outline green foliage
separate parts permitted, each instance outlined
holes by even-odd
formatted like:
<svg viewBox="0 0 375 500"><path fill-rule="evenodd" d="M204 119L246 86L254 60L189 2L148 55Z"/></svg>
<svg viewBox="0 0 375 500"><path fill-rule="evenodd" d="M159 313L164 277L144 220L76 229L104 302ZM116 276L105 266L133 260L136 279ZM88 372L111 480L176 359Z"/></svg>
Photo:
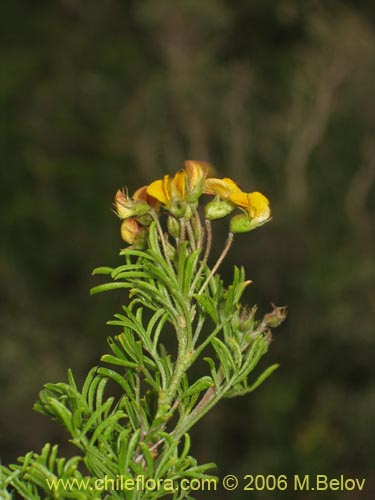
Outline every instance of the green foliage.
<svg viewBox="0 0 375 500"><path fill-rule="evenodd" d="M177 238L173 247L163 232L158 218L149 225L146 249L140 250L134 245L120 251L126 262L116 268L102 267L95 269L93 274L109 276L112 281L93 287L92 294L119 288L129 289L129 303L108 324L121 328L123 332L108 341L111 352L102 356L102 365L91 369L80 390L70 369L67 383L46 384L34 409L59 422L67 431L71 443L79 449L78 455L68 460L57 457L57 446L46 445L40 454L30 453L19 459L19 464L2 467L4 496L9 496L13 491L26 500L38 500L42 498L98 498L98 482L121 477L124 482L139 479L160 482L163 486L153 490L112 491L106 498L153 499L172 495L174 499L191 498L188 491L178 489L178 480L198 478L215 479L208 472L215 467L212 463L200 465L189 455L190 441L188 431L222 398L243 395L255 390L278 366L272 365L255 380L249 376L267 350L270 340L269 326L275 311L285 317L284 308L276 308L259 322L254 319L254 308L250 312L239 303L243 293L250 282L246 281L244 269L235 267L232 285L226 288L217 270L233 239L231 233L220 257L211 269L207 263L213 238L208 220L206 240L197 212L192 222L184 218L175 221L187 239L183 241ZM191 367L202 358L206 361L206 373L194 380L191 376ZM177 343L177 352L168 346L168 336L173 336ZM167 486L174 485L173 493Z"/></svg>

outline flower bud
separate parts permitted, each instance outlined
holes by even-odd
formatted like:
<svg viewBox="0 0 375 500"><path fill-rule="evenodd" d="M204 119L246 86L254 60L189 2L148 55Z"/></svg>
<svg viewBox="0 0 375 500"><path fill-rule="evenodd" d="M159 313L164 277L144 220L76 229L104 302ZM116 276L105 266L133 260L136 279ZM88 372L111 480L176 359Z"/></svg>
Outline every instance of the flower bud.
<svg viewBox="0 0 375 500"><path fill-rule="evenodd" d="M216 197L206 205L204 209L205 217L206 219L211 220L222 218L230 214L234 210L235 206L230 202L225 200L221 200L217 197Z"/></svg>
<svg viewBox="0 0 375 500"><path fill-rule="evenodd" d="M143 200L135 201L128 196L123 190L118 190L115 197L115 205L116 211L118 215L121 219L125 219L136 216L140 216L144 215L148 213L150 209L149 205Z"/></svg>
<svg viewBox="0 0 375 500"><path fill-rule="evenodd" d="M257 311L257 307L256 305L249 309L246 305L243 309L239 317L239 330L245 333L250 331L254 328L255 324L255 319L254 319L256 311Z"/></svg>
<svg viewBox="0 0 375 500"><path fill-rule="evenodd" d="M283 306L282 307L278 307L271 303L273 310L271 313L268 313L264 316L263 321L264 324L272 328L277 327L284 321L287 315L287 307Z"/></svg>
<svg viewBox="0 0 375 500"><path fill-rule="evenodd" d="M258 225L254 224L254 220L249 219L249 217L245 214L238 214L231 218L230 223L230 231L233 233L241 233L248 232L256 228L257 226Z"/></svg>
<svg viewBox="0 0 375 500"><path fill-rule="evenodd" d="M122 222L121 227L121 236L124 241L130 245L134 244L138 236L143 231L143 226L134 218L127 218Z"/></svg>
<svg viewBox="0 0 375 500"><path fill-rule="evenodd" d="M178 221L175 217L171 216L168 216L167 222L167 226L169 234L175 239L176 239L179 237L180 231L180 226Z"/></svg>
<svg viewBox="0 0 375 500"><path fill-rule="evenodd" d="M201 162L189 160L185 161L185 167L186 175L188 186L188 193L186 198L189 203L196 202L201 195L202 194L205 180L207 174L208 166L205 162Z"/></svg>

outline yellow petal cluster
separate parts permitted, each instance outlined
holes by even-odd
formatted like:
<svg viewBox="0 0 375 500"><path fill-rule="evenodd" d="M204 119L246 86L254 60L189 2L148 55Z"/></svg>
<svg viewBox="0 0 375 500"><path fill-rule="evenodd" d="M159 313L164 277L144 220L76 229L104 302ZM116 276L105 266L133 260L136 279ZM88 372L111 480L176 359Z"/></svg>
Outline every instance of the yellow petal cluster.
<svg viewBox="0 0 375 500"><path fill-rule="evenodd" d="M271 212L268 199L260 192L243 192L236 182L229 178L207 177L213 173L213 169L210 164L201 161L187 160L184 165L184 169L179 170L174 176L166 175L162 178L140 188L130 198L126 190L118 190L115 197L115 204L116 212L123 221L121 229L122 238L129 244L137 244L145 240L151 220L156 217L161 208L168 212L168 231L175 239L179 237L180 225L179 219L194 220L196 224L198 200L202 194L211 195L215 197L204 206L205 219L212 220L226 217L236 209L240 209L241 213L231 218L230 229L231 233L247 232L261 225L270 220Z"/></svg>
<svg viewBox="0 0 375 500"><path fill-rule="evenodd" d="M269 220L271 212L268 199L262 194L258 192L247 193L243 192L237 184L232 179L228 178L219 179L217 178L210 178L205 180L204 191L205 194L215 195L217 197L206 206L206 213L210 219L218 218L227 215L237 207L243 209L247 216L235 216L231 228L238 232L243 232L251 230L263 224Z"/></svg>
<svg viewBox="0 0 375 500"><path fill-rule="evenodd" d="M258 225L265 223L270 218L271 212L268 199L264 195L259 192L246 193L240 192L234 192L229 196L229 200L237 206L243 208L247 212L248 216L252 221Z"/></svg>
<svg viewBox="0 0 375 500"><path fill-rule="evenodd" d="M178 216L183 215L187 204L196 202L202 193L204 183L207 173L207 163L189 160L185 162L185 168L177 172L173 178L166 174L162 179L152 182L146 189L147 193L158 201L171 212Z"/></svg>

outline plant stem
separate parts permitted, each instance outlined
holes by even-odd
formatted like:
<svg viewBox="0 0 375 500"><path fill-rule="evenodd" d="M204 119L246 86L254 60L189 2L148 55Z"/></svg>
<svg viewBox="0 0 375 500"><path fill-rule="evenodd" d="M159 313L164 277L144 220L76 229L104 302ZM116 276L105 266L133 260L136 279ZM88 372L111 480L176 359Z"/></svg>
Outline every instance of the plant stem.
<svg viewBox="0 0 375 500"><path fill-rule="evenodd" d="M198 293L199 294L201 294L207 286L214 275L227 254L232 244L233 240L233 236L234 236L232 232L229 232L224 248L222 252L211 271L207 277L204 283L200 289Z"/></svg>
<svg viewBox="0 0 375 500"><path fill-rule="evenodd" d="M199 420L221 399L222 395L217 392L216 388L210 387L206 392L198 404L191 413L182 420L176 427L172 433L172 435L177 441Z"/></svg>
<svg viewBox="0 0 375 500"><path fill-rule="evenodd" d="M179 348L175 368L166 394L162 401L162 405L171 405L174 398L175 398L176 392L183 376L189 367L190 365L190 359L187 358L187 345L186 340L179 342Z"/></svg>
<svg viewBox="0 0 375 500"><path fill-rule="evenodd" d="M186 226L188 234L191 247L193 251L196 250L196 243L192 226L190 220L187 220L186 222Z"/></svg>
<svg viewBox="0 0 375 500"><path fill-rule="evenodd" d="M202 227L201 220L199 214L197 210L195 210L194 215L194 217L195 223L198 229L198 235L197 248L201 248L202 246L204 234L204 231Z"/></svg>
<svg viewBox="0 0 375 500"><path fill-rule="evenodd" d="M155 222L161 242L166 260L172 271L173 267L169 257L168 252L166 247L166 243L162 228L156 213L152 210L150 210L150 214Z"/></svg>
<svg viewBox="0 0 375 500"><path fill-rule="evenodd" d="M185 239L186 228L185 221L182 217L180 220L180 230L179 245L181 245L184 243Z"/></svg>
<svg viewBox="0 0 375 500"><path fill-rule="evenodd" d="M198 271L194 279L190 289L189 295L192 296L192 293L193 294L198 281L199 280L206 265L208 260L211 248L212 242L212 230L210 221L207 218L205 221L207 232L207 236L205 253L202 260Z"/></svg>

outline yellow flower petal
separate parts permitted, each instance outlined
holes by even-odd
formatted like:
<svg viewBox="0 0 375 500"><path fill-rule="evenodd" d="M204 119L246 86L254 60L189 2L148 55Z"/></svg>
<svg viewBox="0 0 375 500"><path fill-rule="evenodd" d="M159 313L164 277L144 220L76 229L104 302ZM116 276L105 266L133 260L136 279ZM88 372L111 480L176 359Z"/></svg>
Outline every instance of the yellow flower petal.
<svg viewBox="0 0 375 500"><path fill-rule="evenodd" d="M259 221L267 220L270 216L271 210L270 212L269 201L262 193L258 192L248 193L248 198L250 206L252 207L255 212L254 218L255 218Z"/></svg>
<svg viewBox="0 0 375 500"><path fill-rule="evenodd" d="M147 192L148 188L148 186L142 186L142 187L136 190L133 195L133 200L137 202L142 201L146 202L149 206L153 208L154 210L159 211L160 207L160 203L157 199L152 196Z"/></svg>
<svg viewBox="0 0 375 500"><path fill-rule="evenodd" d="M215 178L209 178L205 180L204 193L206 194L217 195L221 198L225 200L229 198L232 193L241 192L239 187L232 179L228 178L219 179Z"/></svg>
<svg viewBox="0 0 375 500"><path fill-rule="evenodd" d="M170 192L172 200L176 200L177 201L182 200L185 198L186 194L186 171L184 170L179 170L175 175L171 184L170 188Z"/></svg>
<svg viewBox="0 0 375 500"><path fill-rule="evenodd" d="M194 161L192 160L186 160L185 163L185 169L187 176L189 186L190 190L192 190L201 183L206 176L209 168L209 164L205 162Z"/></svg>
<svg viewBox="0 0 375 500"><path fill-rule="evenodd" d="M171 205L173 200L172 199L172 186L173 182L169 175L165 175L162 182L163 189L164 195L166 199L166 203L165 203L169 208Z"/></svg>
<svg viewBox="0 0 375 500"><path fill-rule="evenodd" d="M247 208L249 205L248 193L247 193L241 191L237 192L234 192L229 195L229 200L236 205L245 208Z"/></svg>
<svg viewBox="0 0 375 500"><path fill-rule="evenodd" d="M169 206L170 202L170 199L168 187L170 182L169 176L167 174L162 180L158 180L151 183L147 188L147 194L153 197L159 201L163 204Z"/></svg>
<svg viewBox="0 0 375 500"><path fill-rule="evenodd" d="M270 208L268 199L264 195L259 192L245 193L241 192L232 193L229 197L230 201L238 206L243 208L247 211L250 218L255 219L260 222L267 220L270 216Z"/></svg>

